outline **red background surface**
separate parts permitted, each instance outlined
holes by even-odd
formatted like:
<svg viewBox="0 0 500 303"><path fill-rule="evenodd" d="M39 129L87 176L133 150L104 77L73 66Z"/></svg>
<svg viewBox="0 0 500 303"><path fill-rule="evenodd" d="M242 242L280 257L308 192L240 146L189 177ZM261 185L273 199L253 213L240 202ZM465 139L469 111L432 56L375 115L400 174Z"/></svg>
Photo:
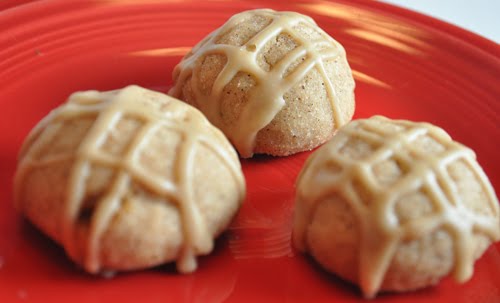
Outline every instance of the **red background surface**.
<svg viewBox="0 0 500 303"><path fill-rule="evenodd" d="M453 26L418 14L373 1L184 1L110 1L35 1L21 5L24 1L1 1L0 17L0 302L28 301L33 302L130 302L138 300L148 302L346 302L363 301L356 288L323 271L310 259L291 250L289 240L295 178L309 152L285 158L260 157L242 162L249 192L243 207L229 232L220 238L212 255L201 258L199 271L191 275L177 275L172 265L131 273L120 274L112 279L90 276L77 268L66 258L64 251L25 221L12 208L12 178L16 163L16 156L23 139L36 122L64 100L73 91L90 89L107 90L135 84L166 92L171 83L171 72L183 53L233 14L243 10L264 7L302 12L313 17L320 26L344 45L357 82L355 119L379 114L394 118L431 122L447 130L453 138L473 148L497 192L500 187L500 165L498 160L500 103L500 47L492 42ZM474 277L465 285L459 285L445 278L438 286L404 295L384 294L377 296L376 302L500 302L500 243L489 248L476 264ZM230 246L239 236L239 247Z"/></svg>

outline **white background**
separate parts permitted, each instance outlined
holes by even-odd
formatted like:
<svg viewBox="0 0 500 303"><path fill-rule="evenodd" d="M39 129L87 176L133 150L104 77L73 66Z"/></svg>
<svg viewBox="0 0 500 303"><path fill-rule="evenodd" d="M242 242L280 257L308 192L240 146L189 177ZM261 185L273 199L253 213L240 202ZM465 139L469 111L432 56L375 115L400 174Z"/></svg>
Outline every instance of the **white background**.
<svg viewBox="0 0 500 303"><path fill-rule="evenodd" d="M442 20L453 24L492 40L497 43L500 43L500 0L382 0L382 2L393 4L413 10Z"/></svg>

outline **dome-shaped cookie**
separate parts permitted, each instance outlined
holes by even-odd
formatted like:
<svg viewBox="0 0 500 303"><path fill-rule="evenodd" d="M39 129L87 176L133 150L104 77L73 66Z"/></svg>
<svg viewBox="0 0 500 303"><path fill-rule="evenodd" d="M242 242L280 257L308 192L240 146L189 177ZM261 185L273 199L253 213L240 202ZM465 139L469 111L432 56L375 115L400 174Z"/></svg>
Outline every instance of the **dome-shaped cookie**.
<svg viewBox="0 0 500 303"><path fill-rule="evenodd" d="M344 48L326 33L309 17L293 12L278 12L267 9L260 9L240 13L232 17L221 27L213 32L193 48L176 67L173 74L175 85L169 94L199 108L213 124L222 130L243 157L250 157L255 153L283 156L314 148L328 140L337 129L352 118L354 110L354 82Z"/></svg>
<svg viewBox="0 0 500 303"><path fill-rule="evenodd" d="M498 200L488 179L476 161L474 151L454 141L442 129L427 123L418 123L375 116L369 119L353 121L339 130L332 140L316 151L307 161L297 181L297 192L294 219L293 242L297 249L308 252L326 269L360 286L366 297L373 297L379 290L402 291L413 290L437 283L444 276L452 274L457 281L464 282L471 277L475 260L480 257L490 243L497 241L500 237L500 225Z"/></svg>
<svg viewBox="0 0 500 303"><path fill-rule="evenodd" d="M196 256L210 253L213 248L213 239L227 227L241 204L245 191L245 184L236 152L220 131L211 125L198 110L171 97L135 86L129 86L120 90L104 92L93 91L79 92L71 95L68 101L53 111L35 127L25 141L21 151L15 178L15 200L17 208L48 235L63 246L70 257L90 272L139 269L177 260L179 272L190 272L196 269Z"/></svg>

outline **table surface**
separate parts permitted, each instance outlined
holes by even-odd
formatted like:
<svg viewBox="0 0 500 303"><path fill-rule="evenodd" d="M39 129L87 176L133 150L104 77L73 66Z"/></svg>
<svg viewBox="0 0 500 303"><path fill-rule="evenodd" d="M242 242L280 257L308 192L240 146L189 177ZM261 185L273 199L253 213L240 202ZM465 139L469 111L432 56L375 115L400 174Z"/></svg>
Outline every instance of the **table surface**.
<svg viewBox="0 0 500 303"><path fill-rule="evenodd" d="M381 0L384 2L400 6L434 17L463 28L489 39L500 44L500 19L498 15L500 11L500 0L410 0Z"/></svg>

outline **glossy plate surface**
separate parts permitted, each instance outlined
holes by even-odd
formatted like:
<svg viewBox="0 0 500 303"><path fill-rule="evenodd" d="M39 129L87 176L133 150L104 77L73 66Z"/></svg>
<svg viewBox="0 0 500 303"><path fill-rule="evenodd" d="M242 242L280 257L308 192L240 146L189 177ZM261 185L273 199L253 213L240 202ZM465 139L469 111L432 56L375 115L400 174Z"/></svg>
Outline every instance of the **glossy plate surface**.
<svg viewBox="0 0 500 303"><path fill-rule="evenodd" d="M498 45L455 27L415 13L372 1L229 1L36 1L21 5L23 1L0 1L0 25L0 302L26 301L31 302L176 302L346 302L363 301L356 288L323 271L308 258L293 251L289 242L295 178L309 152L283 158L258 157L243 162L249 195L229 232L220 238L212 255L201 258L199 271L190 275L177 275L172 265L137 272L120 274L111 279L84 274L67 259L63 250L40 233L13 210L11 188L17 153L24 137L37 121L62 102L74 91L91 89L108 90L134 83L165 92L171 85L171 70L189 48L235 13L244 10L262 7L297 11L312 16L320 26L344 45L357 82L355 119L381 114L389 117L431 122L446 129L455 139L473 148L496 190L500 191L500 162L498 156L500 133L500 50ZM374 302L500 302L500 243L490 247L476 264L474 277L465 285L458 285L450 279L443 280L438 286L404 295L387 294L379 295Z"/></svg>

